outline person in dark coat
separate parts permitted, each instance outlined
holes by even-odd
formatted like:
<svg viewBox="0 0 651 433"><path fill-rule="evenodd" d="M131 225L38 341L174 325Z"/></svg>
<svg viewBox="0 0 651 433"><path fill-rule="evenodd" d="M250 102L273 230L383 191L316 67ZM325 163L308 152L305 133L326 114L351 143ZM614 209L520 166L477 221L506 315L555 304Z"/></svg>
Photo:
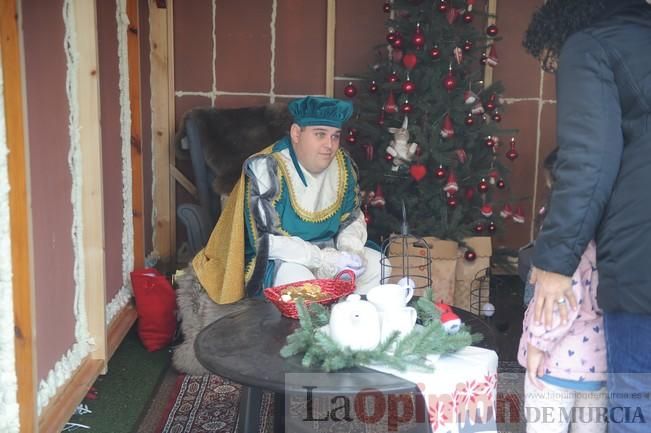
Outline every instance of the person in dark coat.
<svg viewBox="0 0 651 433"><path fill-rule="evenodd" d="M651 4L644 0L548 0L534 15L525 36L524 47L549 71L556 72L558 160L554 168L555 181L545 222L535 242L531 282L535 287L535 321L551 328L553 311L557 308L564 321L570 309L578 308L571 290L571 277L589 241L595 238L599 273L598 302L604 312L608 359L610 401L608 415L612 417L609 426L611 432L650 431L644 422L651 422L651 358L647 355L651 350ZM637 393L642 393L642 398L634 399Z"/></svg>

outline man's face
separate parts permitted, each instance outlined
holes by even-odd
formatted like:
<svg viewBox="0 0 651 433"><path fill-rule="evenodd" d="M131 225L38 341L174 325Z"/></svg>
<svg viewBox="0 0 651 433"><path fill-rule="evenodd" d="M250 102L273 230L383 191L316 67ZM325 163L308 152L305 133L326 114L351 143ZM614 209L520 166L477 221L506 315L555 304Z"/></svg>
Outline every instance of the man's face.
<svg viewBox="0 0 651 433"><path fill-rule="evenodd" d="M334 158L339 147L341 130L338 128L327 126L307 126L303 128L296 124L292 124L290 131L290 135L295 152L299 161L310 173L315 174L323 172L330 164Z"/></svg>

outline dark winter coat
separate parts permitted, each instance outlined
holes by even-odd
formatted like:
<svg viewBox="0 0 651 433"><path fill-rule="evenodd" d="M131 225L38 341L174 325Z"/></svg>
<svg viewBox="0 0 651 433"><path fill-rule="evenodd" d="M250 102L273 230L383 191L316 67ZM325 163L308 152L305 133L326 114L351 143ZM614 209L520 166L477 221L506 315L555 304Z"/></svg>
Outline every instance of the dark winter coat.
<svg viewBox="0 0 651 433"><path fill-rule="evenodd" d="M557 137L560 150L554 170L555 178L548 214L535 246L533 264L539 268L569 276L573 274L589 241L596 238L600 280L598 290L599 305L606 312L620 311L651 314L651 6L641 6L633 13L619 13L569 37L561 52L557 77Z"/></svg>

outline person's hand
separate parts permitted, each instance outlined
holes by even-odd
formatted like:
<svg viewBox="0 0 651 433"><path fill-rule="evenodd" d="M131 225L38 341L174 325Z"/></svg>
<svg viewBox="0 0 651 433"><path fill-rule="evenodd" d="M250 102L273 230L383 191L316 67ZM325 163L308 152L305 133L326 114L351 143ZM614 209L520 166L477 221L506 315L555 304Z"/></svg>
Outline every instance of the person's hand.
<svg viewBox="0 0 651 433"><path fill-rule="evenodd" d="M572 291L572 278L564 275L546 271L533 267L530 279L530 283L535 287L534 304L534 320L536 324L543 324L547 330L553 328L553 315L554 307L557 306L562 324L567 323L568 313L568 308L577 309L577 304L576 299Z"/></svg>
<svg viewBox="0 0 651 433"><path fill-rule="evenodd" d="M339 270L349 269L353 271L358 278L365 270L364 261L359 255L350 253L345 251L340 251L336 261L336 264Z"/></svg>
<svg viewBox="0 0 651 433"><path fill-rule="evenodd" d="M526 365L527 375L532 384L538 389L543 390L544 386L540 380L539 377L543 376L544 372L543 364L544 356L544 352L532 345L528 343L527 352L527 358Z"/></svg>

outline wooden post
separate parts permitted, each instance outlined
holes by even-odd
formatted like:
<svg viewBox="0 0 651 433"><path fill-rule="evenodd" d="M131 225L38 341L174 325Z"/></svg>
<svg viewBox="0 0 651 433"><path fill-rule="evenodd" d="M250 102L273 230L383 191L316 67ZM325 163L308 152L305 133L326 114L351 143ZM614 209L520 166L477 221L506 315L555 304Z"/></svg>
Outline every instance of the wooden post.
<svg viewBox="0 0 651 433"><path fill-rule="evenodd" d="M170 1L166 9L159 8L150 0L149 16L150 32L150 60L151 70L150 74L151 100L152 156L154 161L153 176L153 203L155 220L153 234L153 247L164 262L170 260L174 254L175 242L174 184L171 180L170 171L170 164L173 160L173 151L171 141L173 137L174 119L173 65L172 18L172 2Z"/></svg>
<svg viewBox="0 0 651 433"><path fill-rule="evenodd" d="M107 360L107 330L105 317L106 295L105 243L103 182L102 175L102 153L98 55L97 20L95 2L74 2L76 31L79 36L77 40L79 55L78 94L82 173L82 200L83 246L85 277L86 308L88 320L89 332L95 342L95 349L91 354L91 358L103 361L105 368Z"/></svg>
<svg viewBox="0 0 651 433"><path fill-rule="evenodd" d="M31 220L29 209L29 196L27 182L27 156L25 150L23 115L23 86L21 74L23 64L20 53L20 40L16 0L0 0L0 45L4 83L4 96L5 116L8 150L8 174L10 186L9 196L12 275L15 335L14 339L17 381L18 385L17 394L21 432L31 433L36 431L37 396L36 363L34 332L34 290L31 271L33 263L30 232Z"/></svg>
<svg viewBox="0 0 651 433"><path fill-rule="evenodd" d="M127 34L129 77L129 91L131 118L131 150L132 172L132 188L134 256L134 268L140 268L144 266L145 245L144 207L143 188L143 167L142 138L140 80L140 41L138 0L127 0L127 13L129 20L129 25Z"/></svg>
<svg viewBox="0 0 651 433"><path fill-rule="evenodd" d="M334 93L335 60L335 39L336 17L336 0L327 0L327 16L326 55L326 96L333 97Z"/></svg>
<svg viewBox="0 0 651 433"><path fill-rule="evenodd" d="M486 25L490 25L495 24L496 20L497 4L497 0L488 0L487 20ZM484 69L484 87L490 86L493 82L493 67L485 66ZM490 50L490 46L495 42L491 42L491 45L487 46Z"/></svg>

